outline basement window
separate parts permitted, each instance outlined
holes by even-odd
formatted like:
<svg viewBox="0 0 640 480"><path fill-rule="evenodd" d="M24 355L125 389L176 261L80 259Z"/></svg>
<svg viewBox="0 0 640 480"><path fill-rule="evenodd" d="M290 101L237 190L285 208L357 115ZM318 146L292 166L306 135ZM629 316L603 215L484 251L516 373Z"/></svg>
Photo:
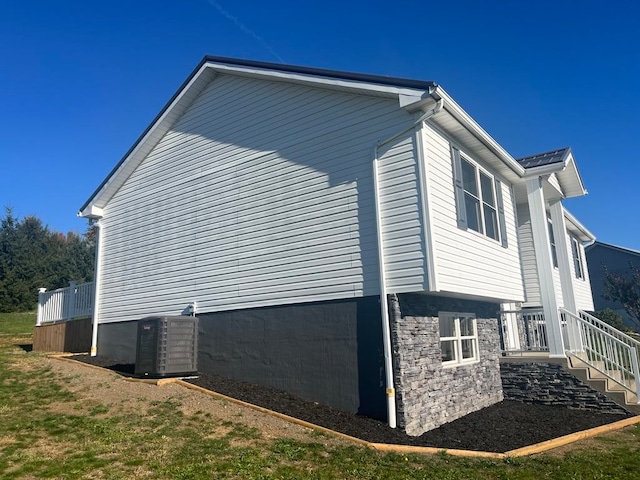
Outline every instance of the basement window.
<svg viewBox="0 0 640 480"><path fill-rule="evenodd" d="M441 358L443 366L454 366L473 363L479 361L477 324L475 314L465 313L439 312L439 319Z"/></svg>

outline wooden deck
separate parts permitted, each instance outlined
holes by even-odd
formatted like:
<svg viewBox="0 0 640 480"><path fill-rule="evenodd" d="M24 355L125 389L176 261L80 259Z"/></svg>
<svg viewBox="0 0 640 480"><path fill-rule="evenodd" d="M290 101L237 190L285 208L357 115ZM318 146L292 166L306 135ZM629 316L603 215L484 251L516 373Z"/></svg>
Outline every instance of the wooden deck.
<svg viewBox="0 0 640 480"><path fill-rule="evenodd" d="M74 353L89 352L91 345L92 326L90 317L68 321L41 325L35 327L34 334L33 347L34 351L53 352L67 352Z"/></svg>

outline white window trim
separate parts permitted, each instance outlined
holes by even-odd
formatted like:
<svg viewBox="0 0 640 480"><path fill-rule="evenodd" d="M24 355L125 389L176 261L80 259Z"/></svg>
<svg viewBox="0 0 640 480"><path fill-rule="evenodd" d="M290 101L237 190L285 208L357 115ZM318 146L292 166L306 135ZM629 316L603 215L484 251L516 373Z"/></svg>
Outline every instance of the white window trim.
<svg viewBox="0 0 640 480"><path fill-rule="evenodd" d="M549 241L551 250L551 254L552 264L554 269L558 269L557 244L557 240L554 235L553 228L552 220L548 217L548 227Z"/></svg>
<svg viewBox="0 0 640 480"><path fill-rule="evenodd" d="M469 227L470 230L475 231L492 240L499 242L501 242L500 234L501 235L498 217L498 213L497 198L495 188L495 177L475 161L462 152L460 152L461 161L465 161L475 168L475 181L478 192L477 196L470 192L464 189L464 178L463 181L463 188L465 195L468 194L478 201L480 218L479 219L479 224L480 230L475 230ZM491 194L493 202L493 206L487 205L495 211L496 224L495 229L498 238L494 238L488 235L486 231L486 221L484 209L485 204L480 174L482 173L490 179L491 190ZM467 211L467 220L469 215Z"/></svg>
<svg viewBox="0 0 640 480"><path fill-rule="evenodd" d="M448 317L454 321L454 336L448 337L439 337L440 344L444 341L454 341L455 359L448 361L442 361L442 368L449 368L474 364L480 362L479 342L478 338L477 321L475 314L471 313L447 312L439 312L439 320L444 317ZM460 318L472 318L473 335L469 336L462 336L460 332ZM462 340L472 340L473 357L464 359L462 352ZM442 355L442 351L440 348L440 355Z"/></svg>
<svg viewBox="0 0 640 480"><path fill-rule="evenodd" d="M585 281L586 279L585 269L580 246L581 246L577 239L572 236L570 238L572 246L572 257L574 265L574 274L575 278ZM580 267L578 272L578 266Z"/></svg>
<svg viewBox="0 0 640 480"><path fill-rule="evenodd" d="M485 168L477 161L464 152L457 146L451 143L451 155L453 166L453 174L458 228L499 244L504 248L508 248L504 198L502 191L503 182L495 175ZM486 235L486 221L484 209L485 204L482 198L482 188L480 178L481 172L491 181L493 205L489 207L494 210L496 215L496 230L497 238ZM469 227L465 201L467 193L479 201L480 213L479 224L481 231L475 230ZM479 197L468 192L464 188L462 165L463 160L469 163L475 170L475 179L479 192Z"/></svg>

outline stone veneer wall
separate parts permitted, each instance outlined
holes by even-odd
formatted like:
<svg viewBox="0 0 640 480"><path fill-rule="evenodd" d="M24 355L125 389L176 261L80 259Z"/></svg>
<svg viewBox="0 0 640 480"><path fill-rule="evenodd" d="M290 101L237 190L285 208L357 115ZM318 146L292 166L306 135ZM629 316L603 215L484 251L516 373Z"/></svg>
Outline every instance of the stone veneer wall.
<svg viewBox="0 0 640 480"><path fill-rule="evenodd" d="M503 397L500 373L500 344L497 318L499 305L494 304L418 294L399 294L389 296L391 320L398 423L408 434L416 436L475 411L501 401ZM438 311L476 313L479 342L480 361L474 364L442 368Z"/></svg>
<svg viewBox="0 0 640 480"><path fill-rule="evenodd" d="M601 393L593 389L565 370L561 365L543 362L515 362L501 363L501 372L504 395L505 399L520 401L526 403L549 405L558 405L572 408L596 411L603 413L628 414L627 410L617 404Z"/></svg>

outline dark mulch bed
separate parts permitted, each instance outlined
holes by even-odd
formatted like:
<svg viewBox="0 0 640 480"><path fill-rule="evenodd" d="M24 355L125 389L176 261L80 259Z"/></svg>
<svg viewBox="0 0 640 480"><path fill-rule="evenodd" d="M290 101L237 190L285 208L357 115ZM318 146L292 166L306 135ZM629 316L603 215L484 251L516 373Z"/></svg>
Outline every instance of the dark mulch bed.
<svg viewBox="0 0 640 480"><path fill-rule="evenodd" d="M494 452L504 452L561 436L614 422L627 417L623 415L603 414L591 411L572 409L562 406L536 405L507 400L468 415L417 437L408 436L399 429L391 429L384 422L334 409L311 401L304 400L282 391L214 375L201 375L197 378L189 380L192 384L238 399L371 442L434 447L446 449L463 449ZM133 375L133 365L99 356L76 355L74 359L111 369L125 375Z"/></svg>

